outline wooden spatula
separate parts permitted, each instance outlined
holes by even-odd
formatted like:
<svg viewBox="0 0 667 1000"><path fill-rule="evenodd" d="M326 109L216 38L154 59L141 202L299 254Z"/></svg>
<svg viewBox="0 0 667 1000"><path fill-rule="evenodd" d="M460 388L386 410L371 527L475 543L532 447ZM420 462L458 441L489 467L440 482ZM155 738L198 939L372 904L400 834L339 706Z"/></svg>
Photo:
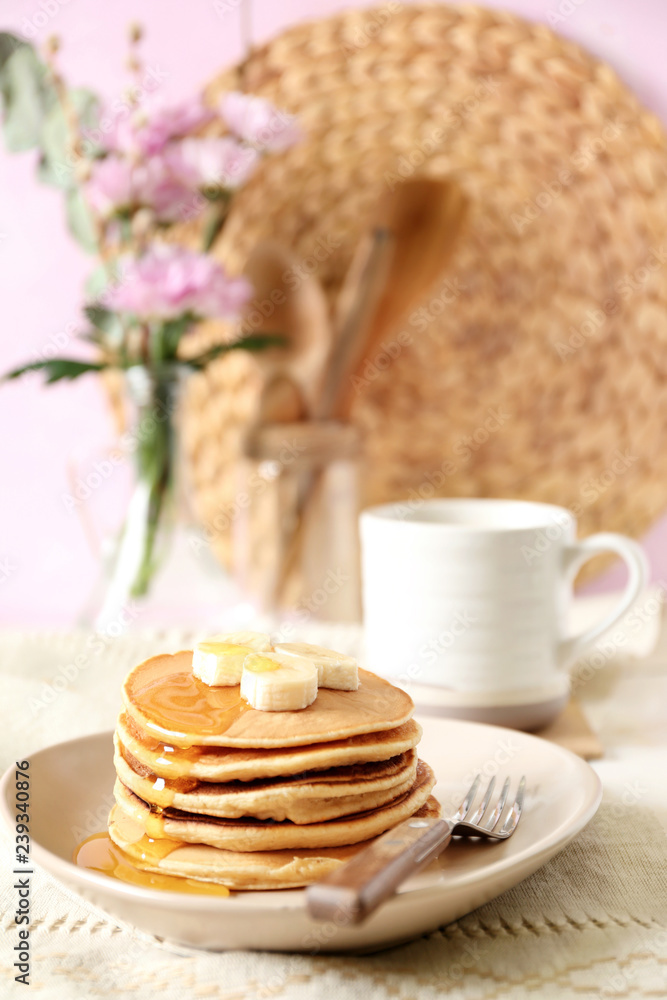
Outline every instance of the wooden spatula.
<svg viewBox="0 0 667 1000"><path fill-rule="evenodd" d="M387 233L391 243L382 292L371 315L346 339L334 335L334 346L322 392L322 402L315 408L319 417L347 419L354 399L352 376L360 372L366 359L373 357L385 337L390 335L424 297L448 264L465 220L468 202L460 186L455 181L421 178L406 181L394 191L380 200L374 230Z"/></svg>
<svg viewBox="0 0 667 1000"><path fill-rule="evenodd" d="M358 281L357 299L353 296L340 320L323 384L321 398L314 404L314 412L319 419L348 419L354 400L354 376L361 374L366 359L372 358L384 339L392 333L424 297L448 264L465 221L469 202L457 182L449 179L441 180L420 178L406 181L392 193L380 199L368 251L361 255L361 266L366 268L367 280ZM298 562L302 546L308 507L319 487L321 476L313 475L307 488L303 492L295 526L285 555L278 590L279 595Z"/></svg>

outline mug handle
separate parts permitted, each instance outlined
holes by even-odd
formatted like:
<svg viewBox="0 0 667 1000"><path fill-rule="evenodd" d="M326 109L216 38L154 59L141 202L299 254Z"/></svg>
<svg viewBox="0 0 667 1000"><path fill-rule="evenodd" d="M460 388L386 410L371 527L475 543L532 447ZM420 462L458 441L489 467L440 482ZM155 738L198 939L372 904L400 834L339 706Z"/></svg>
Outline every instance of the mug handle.
<svg viewBox="0 0 667 1000"><path fill-rule="evenodd" d="M610 612L599 622L578 635L562 639L558 646L558 660L561 667L566 667L588 646L617 622L629 609L649 581L649 567L647 557L641 545L622 534L602 532L592 535L565 548L563 572L572 578L584 563L594 556L611 551L617 553L625 562L629 571L629 577L623 594L614 610Z"/></svg>

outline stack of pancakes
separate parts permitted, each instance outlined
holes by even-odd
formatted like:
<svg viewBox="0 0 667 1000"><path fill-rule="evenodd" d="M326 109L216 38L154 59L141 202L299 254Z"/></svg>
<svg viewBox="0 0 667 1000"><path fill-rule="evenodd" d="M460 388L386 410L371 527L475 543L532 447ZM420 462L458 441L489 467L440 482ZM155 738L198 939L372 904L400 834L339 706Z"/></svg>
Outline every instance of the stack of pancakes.
<svg viewBox="0 0 667 1000"><path fill-rule="evenodd" d="M238 687L211 688L192 675L191 651L149 659L131 672L123 687L124 706L115 732L116 802L110 817L109 835L139 869L218 883L234 889L288 888L306 885L326 875L372 839L412 815L439 815L438 803L429 795L436 781L430 768L416 757L421 728L411 718L414 704L406 693L368 671L361 671L358 691L321 690L309 708L290 712L257 712L241 699Z"/></svg>

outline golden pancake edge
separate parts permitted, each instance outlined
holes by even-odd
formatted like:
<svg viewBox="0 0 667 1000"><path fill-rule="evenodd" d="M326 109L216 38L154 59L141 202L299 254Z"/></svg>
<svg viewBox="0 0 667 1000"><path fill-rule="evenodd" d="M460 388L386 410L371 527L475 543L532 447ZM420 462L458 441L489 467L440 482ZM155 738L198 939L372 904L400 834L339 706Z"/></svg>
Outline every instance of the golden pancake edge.
<svg viewBox="0 0 667 1000"><path fill-rule="evenodd" d="M303 746L339 740L356 735L396 728L411 718L414 706L408 694L369 671L359 670L360 686L355 692L321 688L313 704L299 711L281 712L256 711L241 698L238 687L209 687L192 674L192 650L154 656L131 670L121 688L125 709L142 731L178 747L209 746L260 748Z"/></svg>

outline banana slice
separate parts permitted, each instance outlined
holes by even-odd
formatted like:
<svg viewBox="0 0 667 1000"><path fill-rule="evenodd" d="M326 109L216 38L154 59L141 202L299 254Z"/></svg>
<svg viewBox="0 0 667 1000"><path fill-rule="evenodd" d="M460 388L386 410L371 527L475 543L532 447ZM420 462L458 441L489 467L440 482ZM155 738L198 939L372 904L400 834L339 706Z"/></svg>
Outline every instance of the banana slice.
<svg viewBox="0 0 667 1000"><path fill-rule="evenodd" d="M270 637L262 633L247 631L242 631L229 634L214 636L210 639L196 643L193 653L193 674L209 686L233 686L240 684L244 660L249 653L268 651L272 649Z"/></svg>
<svg viewBox="0 0 667 1000"><path fill-rule="evenodd" d="M357 690L359 685L357 661L351 656L322 647L306 643L279 643L274 646L275 651L289 656L304 657L312 661L318 669L318 687L343 690Z"/></svg>
<svg viewBox="0 0 667 1000"><path fill-rule="evenodd" d="M313 702L317 695L317 669L311 661L302 657L290 656L274 652L252 653L246 656L243 665L240 692L253 708L262 711L291 711L305 708Z"/></svg>

